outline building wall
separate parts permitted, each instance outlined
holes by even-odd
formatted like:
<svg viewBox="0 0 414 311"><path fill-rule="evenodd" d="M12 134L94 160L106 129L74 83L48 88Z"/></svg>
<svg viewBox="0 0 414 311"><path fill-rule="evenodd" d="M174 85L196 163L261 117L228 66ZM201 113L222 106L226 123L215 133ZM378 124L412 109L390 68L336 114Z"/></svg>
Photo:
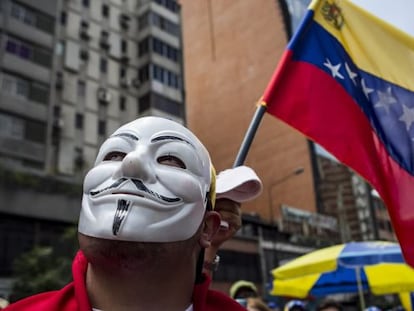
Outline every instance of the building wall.
<svg viewBox="0 0 414 311"><path fill-rule="evenodd" d="M251 1L213 0L203 1L181 0L182 9L186 88L187 117L188 125L201 139L210 151L218 171L232 166L246 131L256 110L255 104L262 94L286 45L286 34L282 19L282 13L277 1L271 0ZM306 138L271 116L265 115L251 147L245 163L254 168L264 183L264 190L260 197L249 203L243 205L243 212L256 212L269 221L272 216L279 217L281 204L311 211L316 210L310 157ZM304 170L301 175L292 175L293 170L303 166Z"/></svg>

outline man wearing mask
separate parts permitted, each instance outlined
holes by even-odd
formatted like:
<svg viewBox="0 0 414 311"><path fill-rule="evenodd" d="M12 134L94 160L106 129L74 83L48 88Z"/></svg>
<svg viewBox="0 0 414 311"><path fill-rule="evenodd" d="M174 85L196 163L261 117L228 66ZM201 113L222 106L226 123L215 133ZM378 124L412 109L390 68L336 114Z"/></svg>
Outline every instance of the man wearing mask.
<svg viewBox="0 0 414 311"><path fill-rule="evenodd" d="M209 245L220 224L220 216L213 210L215 199L215 175L208 152L196 136L180 124L159 117L144 117L131 122L121 127L102 144L94 166L85 177L83 191L82 206L79 222L79 238L80 250L73 261L73 282L62 289L29 297L9 306L6 310L95 311L157 311L162 310L177 311L244 310L239 304L225 295L208 289L211 278L202 273L204 252Z"/></svg>

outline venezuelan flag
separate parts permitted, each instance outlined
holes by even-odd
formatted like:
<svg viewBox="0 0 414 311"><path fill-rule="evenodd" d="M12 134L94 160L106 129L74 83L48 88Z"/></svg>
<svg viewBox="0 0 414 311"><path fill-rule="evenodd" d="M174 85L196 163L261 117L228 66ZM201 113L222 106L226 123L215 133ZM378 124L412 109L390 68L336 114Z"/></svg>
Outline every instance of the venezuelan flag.
<svg viewBox="0 0 414 311"><path fill-rule="evenodd" d="M284 121L327 149L342 162L352 168L368 181L378 192L386 204L407 263L414 267L414 240L411 233L414 227L414 43L414 39L347 0L313 0L301 26L289 44L263 96L263 103L269 113Z"/></svg>

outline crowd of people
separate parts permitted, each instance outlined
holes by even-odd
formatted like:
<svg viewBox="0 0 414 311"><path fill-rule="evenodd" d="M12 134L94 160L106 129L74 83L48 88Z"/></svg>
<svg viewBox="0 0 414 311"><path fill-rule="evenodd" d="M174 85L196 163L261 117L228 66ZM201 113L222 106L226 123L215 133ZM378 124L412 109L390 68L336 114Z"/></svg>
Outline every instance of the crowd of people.
<svg viewBox="0 0 414 311"><path fill-rule="evenodd" d="M157 117L143 117L121 126L101 145L94 165L84 178L82 203L78 227L78 237L80 249L73 261L73 281L62 289L31 296L4 307L9 311L39 310L58 311L126 311L153 310L186 311L235 310L263 311L276 310L263 300L254 283L244 280L234 283L227 294L210 289L210 282L219 263L218 251L223 243L232 238L242 225L240 205L258 196L262 189L262 183L254 171L245 165L220 172L217 176L208 151L197 137L185 127L173 121ZM343 311L341 305L334 301L325 301L317 307L317 311ZM284 307L284 311L306 311L306 304L299 300L291 300Z"/></svg>

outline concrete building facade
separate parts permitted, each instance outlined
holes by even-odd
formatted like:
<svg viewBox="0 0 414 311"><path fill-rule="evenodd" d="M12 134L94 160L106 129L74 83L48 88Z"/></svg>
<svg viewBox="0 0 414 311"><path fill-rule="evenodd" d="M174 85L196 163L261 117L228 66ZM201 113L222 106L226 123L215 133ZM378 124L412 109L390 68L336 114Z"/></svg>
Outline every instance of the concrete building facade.
<svg viewBox="0 0 414 311"><path fill-rule="evenodd" d="M174 0L1 0L0 5L0 194L0 294L8 294L13 258L37 245L51 245L67 226L76 224L79 215L82 179L86 171L94 162L97 151L104 138L121 125L139 116L152 115L164 116L185 124L184 87L180 5Z"/></svg>

